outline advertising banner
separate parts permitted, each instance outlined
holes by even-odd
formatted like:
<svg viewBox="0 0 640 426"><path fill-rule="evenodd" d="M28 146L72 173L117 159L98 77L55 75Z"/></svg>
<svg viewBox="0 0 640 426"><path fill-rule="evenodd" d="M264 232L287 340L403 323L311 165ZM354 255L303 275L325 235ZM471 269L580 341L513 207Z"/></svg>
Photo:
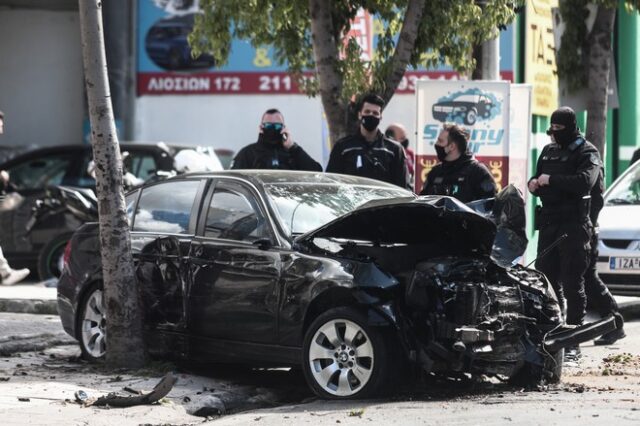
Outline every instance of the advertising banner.
<svg viewBox="0 0 640 426"><path fill-rule="evenodd" d="M428 173L438 162L434 146L444 123L457 123L470 131L469 149L477 159L487 165L495 180L499 190L508 183L509 173L509 148L510 82L468 81L418 81L416 90L417 106L417 128L416 177L415 188L418 193Z"/></svg>
<svg viewBox="0 0 640 426"><path fill-rule="evenodd" d="M525 82L533 86L532 103L532 113L538 115L549 116L557 108L558 100L558 82L556 62L555 57L556 53L554 37L554 29L552 15L552 8L557 6L557 0L532 0L526 2L525 61Z"/></svg>
<svg viewBox="0 0 640 426"><path fill-rule="evenodd" d="M531 122L531 95L532 89L531 85L523 84L512 84L510 90L510 109L509 132L509 170L508 174L509 182L515 185L523 193L526 202L527 189L530 146Z"/></svg>
<svg viewBox="0 0 640 426"><path fill-rule="evenodd" d="M232 39L228 63L222 66L216 64L212 56L205 54L193 59L187 37L192 31L195 16L199 10L199 0L137 0L137 95L244 94L297 94L301 92L294 79L287 74L286 64L280 65L275 61L272 48L268 46L253 47L249 41ZM354 37L362 49L362 58L367 61L375 52L377 34L384 28L378 19L363 11L354 18L348 35ZM414 93L416 81L423 78L438 79L458 79L458 74L445 65L428 71L422 68L407 71L395 93ZM507 30L501 33L501 77L510 81L513 76L513 30L510 25Z"/></svg>

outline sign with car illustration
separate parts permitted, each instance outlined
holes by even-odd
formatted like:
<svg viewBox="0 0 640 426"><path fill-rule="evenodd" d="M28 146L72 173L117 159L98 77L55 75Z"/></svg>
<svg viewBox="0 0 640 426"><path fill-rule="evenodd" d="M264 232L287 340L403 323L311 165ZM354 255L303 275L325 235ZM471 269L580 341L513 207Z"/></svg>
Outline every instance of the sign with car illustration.
<svg viewBox="0 0 640 426"><path fill-rule="evenodd" d="M194 18L200 11L200 0L137 0L137 95L142 96L148 95L247 94L297 94L302 93L295 80L288 74L286 64L279 64L275 58L273 49L268 46L252 46L248 40L233 39L227 64L222 65L216 64L212 56L204 54L194 58L187 40L193 28ZM381 18L361 11L352 21L350 34L362 48L363 58L369 58L374 54L378 35L385 31ZM458 79L458 75L449 65L443 64L435 69L421 67L408 70L399 83L396 93L414 93L416 83L420 78L443 79ZM512 79L513 75L513 29L510 25L506 30L501 32L501 76L505 79Z"/></svg>
<svg viewBox="0 0 640 426"><path fill-rule="evenodd" d="M509 182L509 139L510 83L506 81L502 82L474 81L446 81L422 80L417 83L417 119L418 133L416 167L416 189L421 188L428 173L438 162L434 146L444 123L456 123L468 129L470 134L469 149L475 156L487 166L493 175L499 190Z"/></svg>

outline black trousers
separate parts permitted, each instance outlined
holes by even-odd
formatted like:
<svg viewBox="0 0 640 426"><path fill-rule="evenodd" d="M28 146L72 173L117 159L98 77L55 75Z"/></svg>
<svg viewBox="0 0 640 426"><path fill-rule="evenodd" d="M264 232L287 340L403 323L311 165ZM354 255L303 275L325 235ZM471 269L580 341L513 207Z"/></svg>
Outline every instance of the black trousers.
<svg viewBox="0 0 640 426"><path fill-rule="evenodd" d="M587 268L590 251L591 229L591 224L588 219L581 221L576 220L572 222L562 221L550 221L543 225L539 231L538 248L538 256L566 233L567 237L550 251L536 261L536 268L546 275L554 289L562 306L566 299L566 324L582 325L585 316L587 299L585 292L584 275Z"/></svg>
<svg viewBox="0 0 640 426"><path fill-rule="evenodd" d="M596 264L598 256L598 234L592 229L590 244L591 248L589 254L589 263L584 275L585 289L587 298L588 306L597 311L599 315L603 317L618 311L618 305L607 287L598 276Z"/></svg>

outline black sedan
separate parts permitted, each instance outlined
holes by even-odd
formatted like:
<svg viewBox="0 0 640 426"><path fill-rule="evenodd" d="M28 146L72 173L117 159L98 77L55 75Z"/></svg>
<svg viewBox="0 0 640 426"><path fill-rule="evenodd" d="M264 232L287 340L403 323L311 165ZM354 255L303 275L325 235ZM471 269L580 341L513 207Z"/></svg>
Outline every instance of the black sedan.
<svg viewBox="0 0 640 426"><path fill-rule="evenodd" d="M144 187L127 195L132 249L143 302L146 347L151 355L214 362L244 362L257 366L301 366L312 390L325 398L360 398L392 390L401 370L427 373L495 375L531 383L559 380L562 363L562 348L612 329L612 318L586 328L564 330L558 303L543 274L520 266L500 266L492 257L495 232L502 228L450 197L415 197L412 193L385 183L356 177L320 173L267 171L238 171L184 176ZM66 332L79 340L85 358L103 358L107 345L97 224L87 224L77 231L67 247L63 272L58 285L58 309Z"/></svg>

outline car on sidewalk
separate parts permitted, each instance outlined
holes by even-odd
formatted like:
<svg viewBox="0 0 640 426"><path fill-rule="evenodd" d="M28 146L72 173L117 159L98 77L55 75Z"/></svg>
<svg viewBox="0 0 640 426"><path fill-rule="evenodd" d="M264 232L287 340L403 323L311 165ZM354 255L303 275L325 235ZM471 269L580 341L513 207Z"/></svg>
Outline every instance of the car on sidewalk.
<svg viewBox="0 0 640 426"><path fill-rule="evenodd" d="M241 362L256 366L301 366L311 389L320 397L340 399L361 398L391 391L405 374L492 375L526 384L560 380L563 348L595 337L616 327L611 318L583 327L564 330L561 311L549 283L541 273L512 263L527 245L516 229L524 223L524 201L514 187L499 194L487 218L451 197L421 197L391 184L353 176L308 172L250 170L188 175L144 186L126 196L132 250L143 310L145 342L150 355L208 362ZM84 357L94 360L104 357L107 346L105 304L97 224L86 224L75 233L65 249L64 266L58 285L58 309L64 329L79 342Z"/></svg>
<svg viewBox="0 0 640 426"><path fill-rule="evenodd" d="M640 296L640 223L638 219L640 215L640 162L636 162L612 184L605 194L605 204L599 216L599 254L597 266L598 274L614 295Z"/></svg>
<svg viewBox="0 0 640 426"><path fill-rule="evenodd" d="M50 214L34 226L30 223L37 201L46 197L48 188L62 186L77 189L87 200L96 199L92 193L95 186L95 179L89 174L88 167L92 159L91 145L77 145L55 146L31 150L1 164L0 169L9 171L11 182L17 190L0 199L0 245L11 266L17 268L29 267L42 280L59 275L64 246L73 232L87 220L82 215L72 214L69 210L62 208L55 214ZM128 153L124 162L125 168L138 182L153 179L159 174L170 174L175 168L174 159L179 153L200 149L210 165L210 170L221 170L222 167L214 151L207 147L167 145L163 143L152 144L136 143L120 143L121 151Z"/></svg>

